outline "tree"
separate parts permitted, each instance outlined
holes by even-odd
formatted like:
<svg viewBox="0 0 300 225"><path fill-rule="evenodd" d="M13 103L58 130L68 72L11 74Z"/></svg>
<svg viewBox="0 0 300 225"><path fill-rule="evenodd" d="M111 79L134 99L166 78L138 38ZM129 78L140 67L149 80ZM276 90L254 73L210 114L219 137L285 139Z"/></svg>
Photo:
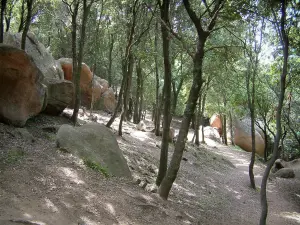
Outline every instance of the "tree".
<svg viewBox="0 0 300 225"><path fill-rule="evenodd" d="M282 69L279 82L280 86L280 91L278 97L278 104L276 114L276 134L274 143L273 154L271 159L268 163L263 176L261 186L261 191L260 195L261 203L261 210L260 225L265 225L267 217L268 211L268 205L266 192L268 176L273 165L279 155L279 145L282 133L281 121L283 104L286 86L286 78L288 71L288 67L287 69L288 64L289 48L289 39L288 34L286 29L287 5L287 0L280 0L280 21L276 20L274 25L279 37L283 55L283 62ZM271 9L275 20L277 17L274 8Z"/></svg>
<svg viewBox="0 0 300 225"><path fill-rule="evenodd" d="M32 9L34 1L35 0L26 0L27 9L27 13L24 29L22 35L21 45L21 49L25 50L25 49L27 34L28 33L31 22L32 16Z"/></svg>
<svg viewBox="0 0 300 225"><path fill-rule="evenodd" d="M74 110L72 116L72 120L74 125L76 125L80 104L81 95L80 84L80 79L83 57L83 53L85 41L86 34L85 29L86 31L86 25L91 6L94 2L94 0L90 0L88 4L87 0L83 0L82 11L82 19L79 44L78 53L77 50L77 18L79 9L80 1L78 0L73 1L70 5L66 0L62 1L67 5L71 14L72 20L72 44L73 72L72 70L73 77L73 81L75 88L75 99Z"/></svg>
<svg viewBox="0 0 300 225"><path fill-rule="evenodd" d="M169 51L170 41L168 37L169 36L167 27L165 27L169 25L169 14L170 0L163 0L163 3L159 2L160 10L160 17L162 21L161 26L161 33L163 49L164 63L164 76L163 99L164 103L163 110L163 127L162 138L161 149L159 169L158 175L155 183L159 186L164 178L167 170L168 157L169 137L171 118L172 120L171 113L171 106L170 102L171 98L171 86L172 74L170 60Z"/></svg>
<svg viewBox="0 0 300 225"><path fill-rule="evenodd" d="M6 8L7 0L1 0L1 16L0 31L0 43L3 43L4 27L4 13Z"/></svg>
<svg viewBox="0 0 300 225"><path fill-rule="evenodd" d="M193 83L189 93L189 95L181 125L173 156L172 157L167 173L162 182L159 188L159 194L163 199L167 199L173 183L175 181L182 157L183 152L185 145L185 141L188 131L191 120L195 110L199 94L203 83L202 76L202 68L204 56L204 52L205 44L213 29L215 27L217 18L220 12L224 5L225 1L220 0L209 6L205 3L204 5L206 9L203 14L208 13L209 15L209 23L203 23L203 15L197 16L196 12L192 8L188 0L183 0L186 11L195 27L197 32L197 49L193 57L193 61L194 65L193 70ZM206 29L203 24L207 24Z"/></svg>

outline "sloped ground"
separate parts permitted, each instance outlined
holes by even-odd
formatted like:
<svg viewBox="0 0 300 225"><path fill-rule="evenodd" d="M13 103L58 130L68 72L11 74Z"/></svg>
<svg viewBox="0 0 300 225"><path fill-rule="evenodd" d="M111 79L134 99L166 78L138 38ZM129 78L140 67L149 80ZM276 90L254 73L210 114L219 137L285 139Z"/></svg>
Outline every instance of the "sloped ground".
<svg viewBox="0 0 300 225"><path fill-rule="evenodd" d="M108 178L84 166L81 160L67 153L61 152L56 148L55 139L55 131L41 128L49 126L55 127L70 121L63 117L52 117L41 115L29 121L26 128L34 138L34 142L29 138L21 137L14 127L8 126L0 123L0 224L7 225L19 224L62 225L84 224L88 225L101 224L227 224L258 224L260 212L259 191L252 190L249 186L248 170L249 154L209 141L209 145L198 148L188 143L178 176L172 190L168 201L161 200L156 193L147 192L141 186L151 187L155 182L160 152L160 137L156 137L153 133L137 131L134 124L125 122L123 137L117 137L120 147L124 153L134 177L133 181ZM300 224L300 184L299 180L274 179L270 182L268 195L270 208L268 224ZM259 185L264 166L258 162L255 168L256 180ZM97 115L99 123L107 121L109 117L104 112ZM173 152L173 144L170 144L170 158ZM117 129L118 121L113 124L113 129ZM151 130L151 122L147 121L148 129ZM86 115L80 119L87 120Z"/></svg>

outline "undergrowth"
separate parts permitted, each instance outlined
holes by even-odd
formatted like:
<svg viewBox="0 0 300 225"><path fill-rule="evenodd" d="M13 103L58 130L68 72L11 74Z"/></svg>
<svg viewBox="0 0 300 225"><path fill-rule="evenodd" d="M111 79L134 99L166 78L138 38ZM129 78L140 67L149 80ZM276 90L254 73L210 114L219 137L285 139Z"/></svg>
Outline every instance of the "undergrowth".
<svg viewBox="0 0 300 225"><path fill-rule="evenodd" d="M85 165L93 170L94 170L101 173L106 177L108 178L110 176L106 168L102 167L99 163L96 163L89 159L85 159L87 158L83 159L83 161Z"/></svg>

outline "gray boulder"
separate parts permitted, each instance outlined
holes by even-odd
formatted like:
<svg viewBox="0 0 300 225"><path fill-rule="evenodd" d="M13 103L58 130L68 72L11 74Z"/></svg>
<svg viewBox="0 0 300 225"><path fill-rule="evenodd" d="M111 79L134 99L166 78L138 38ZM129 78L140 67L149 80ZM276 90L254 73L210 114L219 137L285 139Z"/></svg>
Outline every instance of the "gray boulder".
<svg viewBox="0 0 300 225"><path fill-rule="evenodd" d="M103 125L94 123L89 123L91 124L86 124L80 127L73 127L69 125L62 125L58 131L57 136L57 146L61 148L68 149L72 153L78 156L83 159L86 159L98 164L107 169L107 172L111 175L118 177L126 177L131 178L131 173L129 169L126 161L119 147L115 137L113 133L109 129Z"/></svg>
<svg viewBox="0 0 300 225"><path fill-rule="evenodd" d="M66 107L72 103L72 101L74 93L74 87L72 82L66 80L48 79L45 83L48 88L48 103L46 108L44 112L51 115L60 115Z"/></svg>
<svg viewBox="0 0 300 225"><path fill-rule="evenodd" d="M283 168L279 170L274 174L276 176L274 177L287 178L293 178L295 177L295 173L293 169L289 168Z"/></svg>
<svg viewBox="0 0 300 225"><path fill-rule="evenodd" d="M60 63L57 62L53 57L50 52L46 49L44 45L39 42L32 33L28 33L27 36L26 41L26 45L25 49L26 53L32 57L35 64L42 73L43 74L45 79L56 79L60 80L64 79L63 72ZM14 34L8 32L4 34L4 43L19 48L21 47L21 43L22 33L18 33Z"/></svg>
<svg viewBox="0 0 300 225"><path fill-rule="evenodd" d="M219 132L218 132L217 128L211 127L212 126L207 126L205 127L204 128L204 137L207 138L208 138L217 142L220 142L221 141Z"/></svg>

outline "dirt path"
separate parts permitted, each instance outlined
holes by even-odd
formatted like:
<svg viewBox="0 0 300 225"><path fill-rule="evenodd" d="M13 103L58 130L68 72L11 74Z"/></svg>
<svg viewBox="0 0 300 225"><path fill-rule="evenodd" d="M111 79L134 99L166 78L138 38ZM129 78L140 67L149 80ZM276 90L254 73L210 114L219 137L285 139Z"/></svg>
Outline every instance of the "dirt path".
<svg viewBox="0 0 300 225"><path fill-rule="evenodd" d="M107 179L102 175L84 166L81 160L70 154L58 151L55 144L55 133L41 129L49 125L54 126L70 122L64 118L40 116L29 122L26 128L33 136L35 141L30 143L16 135L15 128L0 123L0 132L1 136L0 147L0 224L7 225L27 224L50 225L71 225L126 224L130 225L145 224L199 224L203 225L236 224L258 224L260 210L259 191L252 190L249 186L248 170L249 154L208 141L209 145L198 148L190 144L187 145L177 179L173 187L168 201L163 201L154 193L147 192L153 185L155 181L160 152L159 146L161 138L150 132L137 131L134 124L124 122L124 137L116 137L135 179L131 181L111 178ZM270 214L268 218L268 224L300 224L299 209L300 184L299 180L277 179L270 182L268 194L270 206ZM258 162L255 168L256 181L259 185L264 166ZM110 118L102 112L97 122L105 122ZM170 144L169 159L172 155L174 146ZM16 151L22 151L21 155L11 155ZM117 122L113 126L116 130L118 123Z"/></svg>

